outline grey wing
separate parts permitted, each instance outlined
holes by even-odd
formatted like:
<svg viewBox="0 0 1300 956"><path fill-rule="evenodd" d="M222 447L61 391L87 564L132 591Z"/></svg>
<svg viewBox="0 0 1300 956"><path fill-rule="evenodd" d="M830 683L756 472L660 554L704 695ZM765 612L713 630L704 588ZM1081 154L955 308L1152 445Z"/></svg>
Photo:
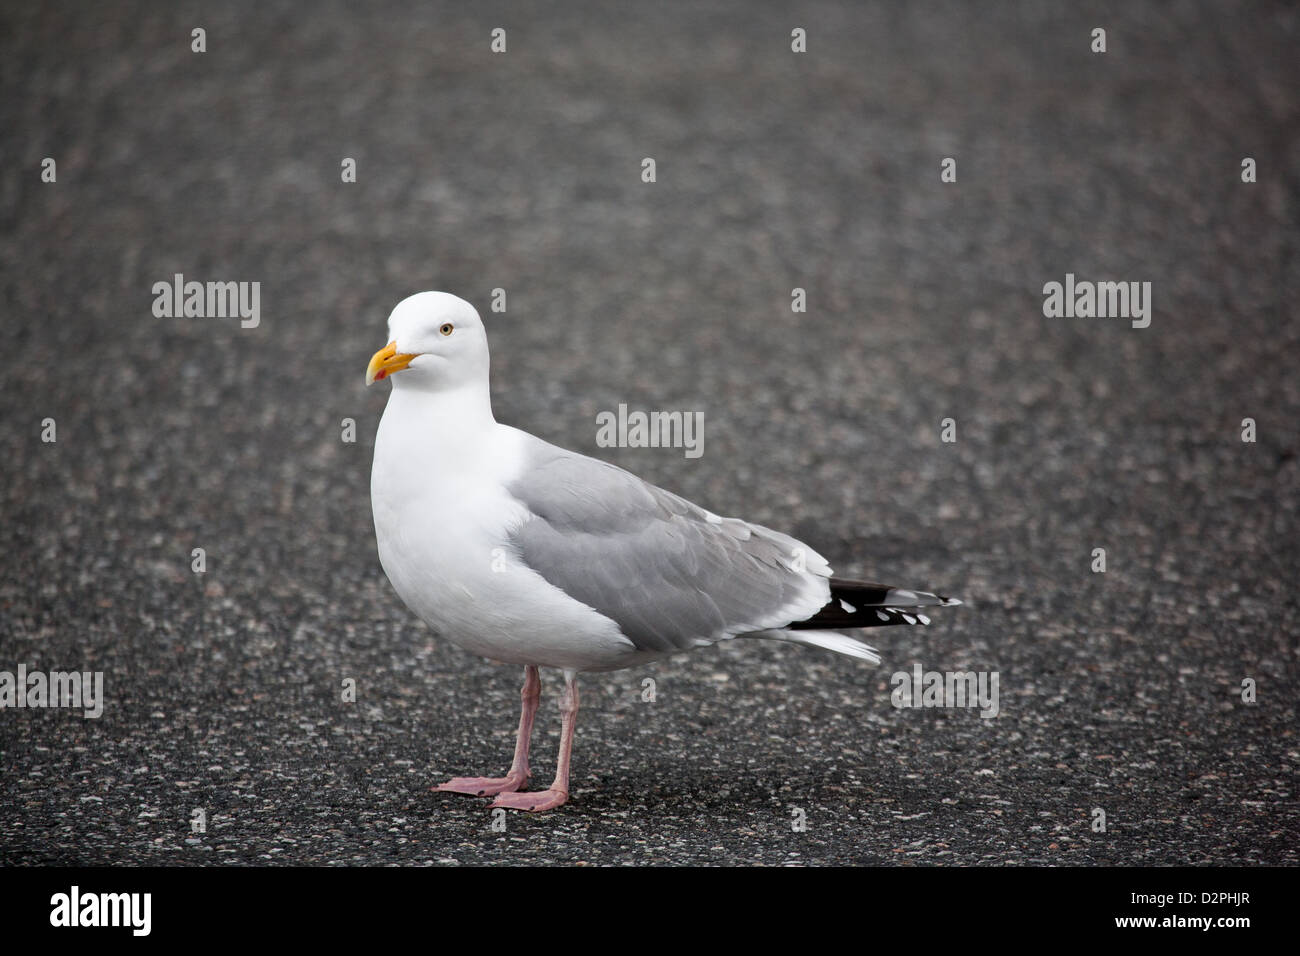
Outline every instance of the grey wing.
<svg viewBox="0 0 1300 956"><path fill-rule="evenodd" d="M529 449L529 467L508 489L531 513L514 531L512 541L522 560L555 587L614 621L640 651L671 651L714 642L747 633L778 628L812 616L828 602L830 568L819 554L787 535L735 519L720 518L613 465L536 441Z"/></svg>

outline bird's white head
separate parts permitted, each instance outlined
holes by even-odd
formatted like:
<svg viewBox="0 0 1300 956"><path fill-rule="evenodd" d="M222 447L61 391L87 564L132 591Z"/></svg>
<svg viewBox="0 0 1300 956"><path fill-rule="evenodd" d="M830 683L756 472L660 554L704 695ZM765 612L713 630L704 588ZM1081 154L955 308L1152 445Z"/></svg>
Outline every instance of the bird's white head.
<svg viewBox="0 0 1300 956"><path fill-rule="evenodd" d="M366 376L366 385L400 372L402 378L394 380L394 387L438 391L487 381L489 357L485 328L477 312L469 302L448 293L429 291L412 295L399 303L388 318L389 344L371 357Z"/></svg>

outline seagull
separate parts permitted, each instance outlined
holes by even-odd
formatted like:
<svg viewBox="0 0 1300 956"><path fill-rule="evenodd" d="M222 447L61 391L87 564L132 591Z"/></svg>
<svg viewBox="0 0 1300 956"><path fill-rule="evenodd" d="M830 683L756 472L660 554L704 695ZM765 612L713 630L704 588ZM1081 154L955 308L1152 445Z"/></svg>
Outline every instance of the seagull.
<svg viewBox="0 0 1300 956"><path fill-rule="evenodd" d="M495 420L489 398L489 345L481 318L469 301L433 290L401 300L388 319L388 344L371 356L366 385L391 377L391 392L377 431L371 481L372 506L379 560L398 597L437 634L469 653L525 668L514 758L505 778L456 777L432 790L494 797L493 807L538 812L560 807L569 797L570 758L579 703L577 674L626 668L668 655L737 638L764 638L817 647L878 664L876 649L838 630L930 622L920 608L962 603L932 593L833 577L827 561L812 548L785 534L739 519L721 517L611 464L563 449ZM530 739L540 696L540 667L562 670L561 739L554 782L545 790L528 791Z"/></svg>

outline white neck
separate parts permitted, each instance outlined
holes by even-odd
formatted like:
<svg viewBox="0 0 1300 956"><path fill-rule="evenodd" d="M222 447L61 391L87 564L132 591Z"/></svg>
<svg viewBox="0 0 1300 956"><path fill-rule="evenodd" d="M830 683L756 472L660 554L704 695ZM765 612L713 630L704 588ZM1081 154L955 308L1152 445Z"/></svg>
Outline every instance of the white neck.
<svg viewBox="0 0 1300 956"><path fill-rule="evenodd" d="M383 417L403 422L407 434L421 434L440 445L455 444L461 439L482 434L496 423L492 413L488 383L482 380L466 383L453 387L434 390L401 384L400 374L393 377L392 392Z"/></svg>

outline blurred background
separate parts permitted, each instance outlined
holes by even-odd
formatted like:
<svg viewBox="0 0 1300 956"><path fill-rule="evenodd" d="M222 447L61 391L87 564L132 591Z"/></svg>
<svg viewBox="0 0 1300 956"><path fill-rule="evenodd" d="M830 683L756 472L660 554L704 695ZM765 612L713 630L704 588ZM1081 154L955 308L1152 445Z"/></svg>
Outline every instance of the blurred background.
<svg viewBox="0 0 1300 956"><path fill-rule="evenodd" d="M98 721L57 710L0 712L0 861L8 863L537 862L650 863L1297 863L1296 678L1300 408L1298 11L1269 3L673 3L633 5L180 3L5 3L0 9L0 430L0 668L103 670L109 699ZM451 773L504 771L514 738L519 674L437 642L392 593L376 558L368 490L374 432L389 386L363 389L364 368L397 301L424 288L451 291L475 303L489 327L497 419L618 464L705 506L802 536L842 574L952 593L968 601L927 628L879 629L879 669L813 649L749 642L586 680L569 806L492 834L486 802L425 792ZM1001 673L1001 716L891 708L889 677L913 666ZM704 412L704 454L596 447L596 413L619 407ZM1152 322L1043 317L1043 285L1067 276L1152 283ZM260 325L229 318L155 318L152 288L181 272L188 280L261 282ZM548 769L558 734L554 674L546 675L535 761ZM338 700L346 677L359 682L355 705ZM792 807L807 812L808 832L791 832ZM192 809L206 809L207 832L190 832ZM207 573L191 573L193 548L206 549Z"/></svg>

